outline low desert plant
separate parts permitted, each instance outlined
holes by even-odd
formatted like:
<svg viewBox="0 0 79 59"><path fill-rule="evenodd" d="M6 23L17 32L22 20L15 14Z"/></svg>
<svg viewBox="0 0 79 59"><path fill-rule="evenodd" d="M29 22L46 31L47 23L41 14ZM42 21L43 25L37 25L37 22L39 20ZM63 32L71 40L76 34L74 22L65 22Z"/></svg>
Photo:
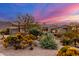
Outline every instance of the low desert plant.
<svg viewBox="0 0 79 59"><path fill-rule="evenodd" d="M70 38L66 37L64 37L61 41L62 44L65 45L71 45L72 44L72 40Z"/></svg>
<svg viewBox="0 0 79 59"><path fill-rule="evenodd" d="M4 30L0 30L0 34L2 34L9 35L10 33L10 29L8 28Z"/></svg>
<svg viewBox="0 0 79 59"><path fill-rule="evenodd" d="M79 56L79 50L76 48L68 46L65 46L63 47L58 51L57 56Z"/></svg>
<svg viewBox="0 0 79 59"><path fill-rule="evenodd" d="M42 39L41 37L40 43L42 48L51 49L57 49L57 45L54 39L52 34L50 33L46 33L48 34L42 35Z"/></svg>
<svg viewBox="0 0 79 59"><path fill-rule="evenodd" d="M29 34L25 36L21 35L22 34L18 34L14 36L12 35L11 37L11 35L4 39L3 41L3 45L5 48L10 47L14 47L14 49L23 49L29 46L31 50L32 48L33 50L33 42L36 38L34 35L30 34Z"/></svg>
<svg viewBox="0 0 79 59"><path fill-rule="evenodd" d="M29 33L33 35L38 36L42 34L39 30L35 29L31 29L30 31L29 29Z"/></svg>

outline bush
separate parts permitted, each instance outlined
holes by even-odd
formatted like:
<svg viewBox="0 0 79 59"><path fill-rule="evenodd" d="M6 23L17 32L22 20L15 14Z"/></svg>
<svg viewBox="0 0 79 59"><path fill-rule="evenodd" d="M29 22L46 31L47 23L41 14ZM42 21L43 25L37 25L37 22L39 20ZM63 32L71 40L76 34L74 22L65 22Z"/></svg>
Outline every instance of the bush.
<svg viewBox="0 0 79 59"><path fill-rule="evenodd" d="M57 54L57 56L79 56L79 50L73 47L67 46L65 46L59 50Z"/></svg>
<svg viewBox="0 0 79 59"><path fill-rule="evenodd" d="M74 46L76 47L78 43L79 45L79 32L75 31L71 31L73 30L69 31L71 30L68 31L63 33L62 34L60 38L62 39L60 40L63 45L67 45Z"/></svg>
<svg viewBox="0 0 79 59"><path fill-rule="evenodd" d="M46 33L48 34L42 35L42 39L41 37L40 43L42 48L51 49L57 49L57 45L54 40L53 35L50 33Z"/></svg>
<svg viewBox="0 0 79 59"><path fill-rule="evenodd" d="M0 33L1 34L9 35L10 33L9 34L10 30L8 27L6 30L1 30Z"/></svg>
<svg viewBox="0 0 79 59"><path fill-rule="evenodd" d="M8 27L5 31L5 35L9 35L10 33L10 29Z"/></svg>
<svg viewBox="0 0 79 59"><path fill-rule="evenodd" d="M4 43L7 43L9 45L6 47L11 47L11 46L15 48L18 48L16 47L14 47L18 45L19 47L19 45L21 41L22 40L17 38L19 37L13 36L8 36L5 40L4 38Z"/></svg>
<svg viewBox="0 0 79 59"><path fill-rule="evenodd" d="M64 37L61 41L62 44L65 45L71 45L72 44L72 40L70 38L66 37Z"/></svg>
<svg viewBox="0 0 79 59"><path fill-rule="evenodd" d="M35 29L31 29L30 31L29 29L29 33L33 35L37 36L42 34L39 30Z"/></svg>
<svg viewBox="0 0 79 59"><path fill-rule="evenodd" d="M13 46L14 43L15 45L15 40L18 38L14 36L9 36L3 40L3 45L6 49L8 46Z"/></svg>
<svg viewBox="0 0 79 59"><path fill-rule="evenodd" d="M5 39L3 41L3 45L5 48L9 47L13 47L15 49L23 49L29 46L32 50L33 48L33 41L37 38L35 36L31 34L24 36L20 35L22 34L18 34L14 36L9 36Z"/></svg>

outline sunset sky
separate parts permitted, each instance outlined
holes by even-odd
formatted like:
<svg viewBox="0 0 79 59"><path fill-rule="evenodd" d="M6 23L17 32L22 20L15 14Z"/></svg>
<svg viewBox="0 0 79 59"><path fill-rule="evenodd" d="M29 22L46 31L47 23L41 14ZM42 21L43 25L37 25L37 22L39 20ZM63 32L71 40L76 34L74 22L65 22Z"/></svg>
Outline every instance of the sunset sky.
<svg viewBox="0 0 79 59"><path fill-rule="evenodd" d="M0 4L0 19L3 20L11 20L9 21L14 20L16 20L16 16L21 14L25 14L28 13L35 17L37 21L41 22L42 23L46 22L47 23L51 24L52 23L57 23L71 21L79 21L79 4L75 3L76 4L73 4L69 3L71 4L66 3L60 4L62 3L55 3L49 4L45 3L41 4L31 4L33 3L27 4L16 3L12 4L13 3L8 4L2 3L4 4Z"/></svg>

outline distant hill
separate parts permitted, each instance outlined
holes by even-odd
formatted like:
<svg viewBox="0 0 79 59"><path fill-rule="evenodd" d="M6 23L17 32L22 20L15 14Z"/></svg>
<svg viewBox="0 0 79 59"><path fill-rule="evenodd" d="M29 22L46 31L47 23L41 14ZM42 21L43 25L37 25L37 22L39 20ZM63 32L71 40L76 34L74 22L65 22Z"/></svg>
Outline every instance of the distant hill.
<svg viewBox="0 0 79 59"><path fill-rule="evenodd" d="M79 25L79 22L62 22L55 24L56 23L52 24L41 24L42 26L47 27L60 27L65 25L69 25L70 23L77 24ZM8 28L12 26L12 23L16 23L16 21L8 21L0 20L0 29L3 29Z"/></svg>
<svg viewBox="0 0 79 59"><path fill-rule="evenodd" d="M0 29L4 29L9 27L13 25L12 24L10 21L0 21Z"/></svg>
<svg viewBox="0 0 79 59"><path fill-rule="evenodd" d="M78 25L79 27L79 22L74 22L70 21L72 22L68 21L70 22L62 22L58 23L54 24L56 23L52 24L54 23L50 24L42 24L43 27L49 27L47 28L53 27L51 28L63 27L71 25L70 24L74 25Z"/></svg>

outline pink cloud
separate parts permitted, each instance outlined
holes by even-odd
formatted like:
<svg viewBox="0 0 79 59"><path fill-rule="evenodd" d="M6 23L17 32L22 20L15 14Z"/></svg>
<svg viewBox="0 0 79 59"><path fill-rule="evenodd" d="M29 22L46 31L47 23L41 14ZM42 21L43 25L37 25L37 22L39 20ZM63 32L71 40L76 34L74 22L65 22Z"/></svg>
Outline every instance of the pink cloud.
<svg viewBox="0 0 79 59"><path fill-rule="evenodd" d="M45 5L45 4L40 5L42 4L38 4L38 7L37 5L34 12L34 16L38 19L40 19L42 16L42 11Z"/></svg>
<svg viewBox="0 0 79 59"><path fill-rule="evenodd" d="M63 16L68 16L69 14L69 16L73 14L75 12L79 10L79 4L71 4L65 8L63 6L63 9L59 9L58 11L58 9L52 12L54 14L59 14L56 16L52 16L48 18L41 21L39 22L43 22L42 23L44 22L49 23L58 23L65 20L67 18ZM47 13L48 13L48 12L47 11ZM50 13L50 12L49 11L49 13Z"/></svg>

